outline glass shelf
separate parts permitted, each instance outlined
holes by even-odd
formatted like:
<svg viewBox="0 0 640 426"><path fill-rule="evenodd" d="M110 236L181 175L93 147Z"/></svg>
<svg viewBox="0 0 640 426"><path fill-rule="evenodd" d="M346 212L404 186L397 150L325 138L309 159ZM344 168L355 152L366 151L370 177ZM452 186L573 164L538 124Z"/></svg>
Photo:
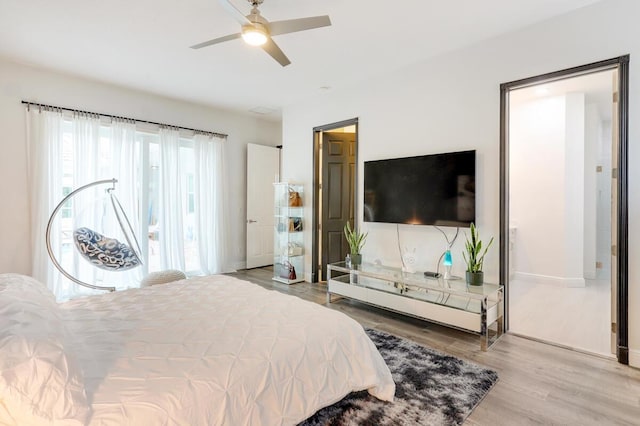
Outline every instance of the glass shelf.
<svg viewBox="0 0 640 426"><path fill-rule="evenodd" d="M303 203L304 189L302 184L284 182L274 184L275 203L274 216L274 273L273 280L287 284L292 284L304 281L304 208ZM291 279L288 272L292 268L295 272L295 278Z"/></svg>
<svg viewBox="0 0 640 426"><path fill-rule="evenodd" d="M478 300L481 300L490 295L493 295L502 287L496 284L486 283L481 286L474 286L468 285L464 279L455 279L445 280L442 278L433 278L427 277L422 273L409 273L405 272L400 268L384 266L368 263L363 263L360 265L349 267L343 261L331 264L332 270L367 277L403 284L406 287L416 289L432 290L454 294Z"/></svg>

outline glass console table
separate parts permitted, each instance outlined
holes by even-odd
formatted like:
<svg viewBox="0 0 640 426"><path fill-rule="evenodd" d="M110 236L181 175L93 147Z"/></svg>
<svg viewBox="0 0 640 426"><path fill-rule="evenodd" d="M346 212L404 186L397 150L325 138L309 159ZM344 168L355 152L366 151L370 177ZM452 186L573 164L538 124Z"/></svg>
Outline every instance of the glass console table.
<svg viewBox="0 0 640 426"><path fill-rule="evenodd" d="M328 265L328 280L327 303L332 303L332 294L358 300L382 308L478 334L481 342L481 349L485 351L503 334L503 286L487 283L481 286L468 286L464 279L448 280L425 277L422 273L408 273L396 268L366 263L353 267L347 267L344 261ZM489 329L495 325L495 332Z"/></svg>

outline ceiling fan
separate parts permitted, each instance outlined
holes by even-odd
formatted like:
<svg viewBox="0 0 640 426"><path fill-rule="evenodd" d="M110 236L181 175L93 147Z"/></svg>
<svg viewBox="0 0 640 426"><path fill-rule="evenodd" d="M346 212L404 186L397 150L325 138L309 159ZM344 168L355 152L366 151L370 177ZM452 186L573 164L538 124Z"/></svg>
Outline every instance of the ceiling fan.
<svg viewBox="0 0 640 426"><path fill-rule="evenodd" d="M247 44L260 47L284 67L291 63L285 54L273 40L272 36L318 28L332 25L328 15L303 18L270 22L261 15L258 7L265 0L247 0L253 6L250 14L245 16L228 0L219 0L222 5L226 8L241 25L241 32L221 37L207 41L191 46L192 49L198 49L242 37Z"/></svg>

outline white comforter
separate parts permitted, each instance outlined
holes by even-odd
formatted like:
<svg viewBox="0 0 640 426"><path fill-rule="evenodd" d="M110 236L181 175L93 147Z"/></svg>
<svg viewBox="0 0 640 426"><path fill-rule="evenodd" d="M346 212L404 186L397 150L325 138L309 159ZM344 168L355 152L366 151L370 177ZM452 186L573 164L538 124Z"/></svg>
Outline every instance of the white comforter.
<svg viewBox="0 0 640 426"><path fill-rule="evenodd" d="M390 372L376 348L358 323L343 314L303 300L263 289L256 285L227 276L211 276L62 303L64 321L75 336L72 348L82 366L87 395L92 409L90 425L265 425L296 424L323 407L338 401L351 391L367 389L377 398L392 401L395 388Z"/></svg>

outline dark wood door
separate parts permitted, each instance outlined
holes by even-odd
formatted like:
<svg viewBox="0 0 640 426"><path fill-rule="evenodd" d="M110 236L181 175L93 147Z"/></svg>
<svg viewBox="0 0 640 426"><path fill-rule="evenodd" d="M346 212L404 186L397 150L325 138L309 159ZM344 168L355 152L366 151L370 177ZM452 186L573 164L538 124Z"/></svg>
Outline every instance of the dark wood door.
<svg viewBox="0 0 640 426"><path fill-rule="evenodd" d="M326 279L326 264L344 260L348 250L348 245L344 236L343 229L348 220L354 225L355 205L355 169L356 135L352 133L324 132L322 143L322 186L321 190L322 204L321 251L322 260L321 279Z"/></svg>

